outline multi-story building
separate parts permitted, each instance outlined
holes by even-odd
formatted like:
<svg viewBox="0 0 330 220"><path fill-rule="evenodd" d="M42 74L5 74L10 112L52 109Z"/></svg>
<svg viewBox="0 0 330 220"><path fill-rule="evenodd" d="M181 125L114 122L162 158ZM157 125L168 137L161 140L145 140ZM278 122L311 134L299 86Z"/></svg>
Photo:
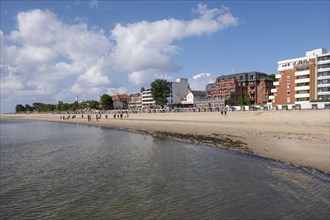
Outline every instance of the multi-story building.
<svg viewBox="0 0 330 220"><path fill-rule="evenodd" d="M267 74L259 72L245 72L234 74L221 76L216 79L215 83L209 84L206 87L207 97L215 101L219 101L223 105L227 104L227 102L232 101L236 102L240 99L248 97L251 104L266 104L269 100L269 96L271 93L272 83L273 79L269 78Z"/></svg>
<svg viewBox="0 0 330 220"><path fill-rule="evenodd" d="M181 102L185 97L190 90L190 86L188 83L188 79L184 78L177 78L175 82L171 82L171 86L170 95L168 99L168 104L172 105L176 105L181 104Z"/></svg>
<svg viewBox="0 0 330 220"><path fill-rule="evenodd" d="M140 93L133 93L135 94L130 94L129 97L130 99L129 100L128 107L130 108L137 109L142 107L142 94Z"/></svg>
<svg viewBox="0 0 330 220"><path fill-rule="evenodd" d="M113 106L115 109L118 108L126 108L124 109L128 108L129 96L126 94L118 94L116 95L112 95Z"/></svg>
<svg viewBox="0 0 330 220"><path fill-rule="evenodd" d="M325 52L325 53L318 55L317 62L317 99L320 100L330 100L330 53Z"/></svg>
<svg viewBox="0 0 330 220"><path fill-rule="evenodd" d="M155 100L154 100L152 95L151 93L151 89L147 89L143 91L142 96L142 107L147 108L151 108L155 107Z"/></svg>
<svg viewBox="0 0 330 220"><path fill-rule="evenodd" d="M273 84L275 88L271 89L272 94L270 98L273 104L297 104L308 103L313 100L330 100L330 54L325 49L321 48L307 52L305 57L296 58L280 61L278 63L278 69L279 73L275 76L277 80Z"/></svg>

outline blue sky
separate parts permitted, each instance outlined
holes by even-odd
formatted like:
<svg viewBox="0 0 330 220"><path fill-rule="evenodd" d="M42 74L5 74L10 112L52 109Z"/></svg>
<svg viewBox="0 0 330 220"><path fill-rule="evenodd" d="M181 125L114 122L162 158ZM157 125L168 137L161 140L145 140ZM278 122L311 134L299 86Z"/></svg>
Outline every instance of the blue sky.
<svg viewBox="0 0 330 220"><path fill-rule="evenodd" d="M77 96L81 99L96 99L104 93L112 94L138 92L141 86L148 87L153 79L164 78L172 81L179 77L187 77L193 90L204 90L206 84L213 81L219 75L249 71L259 71L271 74L277 73L277 61L291 58L304 56L306 51L322 47L329 50L329 1L155 1L95 1L1 1L1 113L14 112L16 104L30 104L34 102L57 103L58 101L73 102Z"/></svg>

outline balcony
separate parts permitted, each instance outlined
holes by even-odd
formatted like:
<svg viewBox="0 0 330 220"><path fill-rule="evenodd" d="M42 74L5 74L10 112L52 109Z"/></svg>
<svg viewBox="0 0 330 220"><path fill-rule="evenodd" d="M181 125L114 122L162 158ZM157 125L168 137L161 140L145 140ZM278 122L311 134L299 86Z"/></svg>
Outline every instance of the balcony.
<svg viewBox="0 0 330 220"><path fill-rule="evenodd" d="M277 89L275 88L276 89L271 89L271 93L277 93Z"/></svg>
<svg viewBox="0 0 330 220"><path fill-rule="evenodd" d="M325 64L326 64L330 63L330 60L320 60L319 62L318 60L318 65Z"/></svg>
<svg viewBox="0 0 330 220"><path fill-rule="evenodd" d="M275 77L277 79L281 79L282 74L281 76L281 74L276 74Z"/></svg>
<svg viewBox="0 0 330 220"><path fill-rule="evenodd" d="M318 69L318 72L321 72L330 71L330 67L326 68L322 68Z"/></svg>
<svg viewBox="0 0 330 220"><path fill-rule="evenodd" d="M297 79L295 80L295 84L302 83L306 83L310 82L310 78L306 78L302 79Z"/></svg>
<svg viewBox="0 0 330 220"><path fill-rule="evenodd" d="M318 86L316 87L321 88L326 87L330 87L330 83L326 83L328 84L318 84Z"/></svg>
<svg viewBox="0 0 330 220"><path fill-rule="evenodd" d="M273 82L274 87L275 86L279 86L279 82L277 81L278 82Z"/></svg>
<svg viewBox="0 0 330 220"><path fill-rule="evenodd" d="M318 76L318 78L316 79L321 80L330 79L330 75L326 76Z"/></svg>
<svg viewBox="0 0 330 220"><path fill-rule="evenodd" d="M306 75L310 75L310 71L308 70L304 70L306 71L299 71L295 72L295 76L301 76Z"/></svg>
<svg viewBox="0 0 330 220"><path fill-rule="evenodd" d="M298 86L300 87L295 87L295 91L301 91L306 90L310 90L310 86Z"/></svg>
<svg viewBox="0 0 330 220"><path fill-rule="evenodd" d="M330 91L323 91L321 92L316 93L319 95L330 95Z"/></svg>
<svg viewBox="0 0 330 220"><path fill-rule="evenodd" d="M310 97L310 93L304 93L302 94L295 94L294 97L297 98L309 98Z"/></svg>

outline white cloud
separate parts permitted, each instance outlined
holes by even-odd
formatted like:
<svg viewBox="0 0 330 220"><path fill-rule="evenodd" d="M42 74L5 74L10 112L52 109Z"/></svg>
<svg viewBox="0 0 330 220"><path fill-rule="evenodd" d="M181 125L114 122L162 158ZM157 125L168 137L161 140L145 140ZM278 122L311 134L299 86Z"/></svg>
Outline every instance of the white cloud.
<svg viewBox="0 0 330 220"><path fill-rule="evenodd" d="M1 46L1 99L14 100L20 96L24 96L27 104L31 100L49 100L49 102L61 100L76 95L90 97L95 94L95 98L106 92L135 92L128 88L136 88L142 86L148 87L153 79L162 78L173 80L172 74L179 71L181 67L179 63L175 63L172 59L173 55L185 49L175 44L184 38L203 35L208 35L226 28L237 25L238 19L232 15L227 8L223 7L219 9L208 9L205 4L199 4L196 10L197 18L190 20L180 20L172 18L150 22L144 21L127 24L117 24L110 32L110 36L106 36L106 30L93 26L88 26L83 19L76 19L73 24L64 23L51 11L38 9L17 13L17 28L6 35L0 30ZM90 7L98 7L98 1L90 1ZM202 79L206 80L209 76L205 75ZM195 80L190 83L194 86Z"/></svg>
<svg viewBox="0 0 330 220"><path fill-rule="evenodd" d="M129 90L127 88L123 87L118 87L116 88L108 88L106 94L112 94L110 95L115 94L125 94L129 93Z"/></svg>
<svg viewBox="0 0 330 220"><path fill-rule="evenodd" d="M214 83L216 78L214 74L210 73L200 73L195 75L190 79L189 80L190 88L193 90L200 90L205 91L205 89L206 85L210 83Z"/></svg>
<svg viewBox="0 0 330 220"><path fill-rule="evenodd" d="M95 87L102 86L110 83L103 66L103 57L107 55L111 49L111 44L108 38L104 34L104 30L94 28L91 31L85 23L80 23L72 25L66 24L58 20L57 16L49 11L45 11L37 9L29 11L17 13L18 30L13 30L8 36L4 36L1 31L1 63L8 66L7 74L1 74L1 92L5 97L9 96L18 95L18 93L12 93L19 87L20 91L25 95L38 96L58 96L62 90L67 90L75 81L87 81L80 91L96 91ZM72 90L77 92L77 87Z"/></svg>
<svg viewBox="0 0 330 220"><path fill-rule="evenodd" d="M111 32L111 37L115 42L115 46L111 55L114 65L118 70L130 72L129 78L131 83L139 84L143 81L145 76L150 76L151 69L157 72L173 72L181 70L180 66L172 61L170 56L181 49L173 42L189 37L212 33L238 24L238 19L230 14L228 8L223 7L220 9L208 9L205 4L199 4L196 11L199 16L198 18L188 21L173 19L167 19L151 22L143 21L127 25L117 24Z"/></svg>

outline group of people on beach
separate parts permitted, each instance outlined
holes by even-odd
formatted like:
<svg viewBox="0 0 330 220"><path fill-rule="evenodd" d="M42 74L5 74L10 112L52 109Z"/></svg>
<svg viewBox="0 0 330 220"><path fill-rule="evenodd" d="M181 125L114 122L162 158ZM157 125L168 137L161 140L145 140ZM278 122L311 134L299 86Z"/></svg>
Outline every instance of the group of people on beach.
<svg viewBox="0 0 330 220"><path fill-rule="evenodd" d="M223 109L220 110L221 116L225 115L226 117L227 113L227 110L225 109L227 108Z"/></svg>
<svg viewBox="0 0 330 220"><path fill-rule="evenodd" d="M129 114L127 113L123 114L122 112L117 114L115 112L113 116L114 119L118 119L129 118Z"/></svg>
<svg viewBox="0 0 330 220"><path fill-rule="evenodd" d="M129 118L129 114L127 113L119 112L121 113L114 113L113 117L114 119L118 119ZM60 119L65 120L69 120L71 117L72 119L76 118L76 115L62 115L61 114ZM98 121L102 118L102 114L96 114L95 117L96 121ZM92 116L93 116L92 114L88 114L87 117L87 121L92 121ZM108 116L107 114L104 116L106 120L107 118L108 120ZM84 115L82 113L81 118L82 119L84 119Z"/></svg>

